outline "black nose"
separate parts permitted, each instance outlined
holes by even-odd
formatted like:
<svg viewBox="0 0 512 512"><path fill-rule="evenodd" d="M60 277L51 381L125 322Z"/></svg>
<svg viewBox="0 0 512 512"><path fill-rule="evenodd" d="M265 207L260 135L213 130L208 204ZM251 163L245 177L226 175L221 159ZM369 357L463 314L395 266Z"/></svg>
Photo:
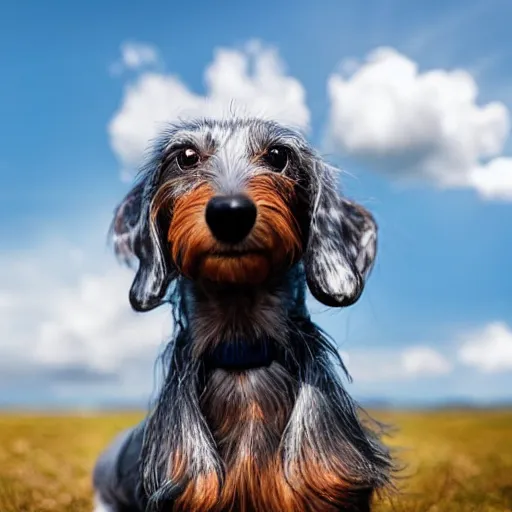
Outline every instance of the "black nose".
<svg viewBox="0 0 512 512"><path fill-rule="evenodd" d="M257 212L256 206L249 198L239 195L234 196L217 196L212 198L208 203L206 209L206 221L212 233L217 240L224 243L234 244L242 241L250 232L255 223Z"/></svg>

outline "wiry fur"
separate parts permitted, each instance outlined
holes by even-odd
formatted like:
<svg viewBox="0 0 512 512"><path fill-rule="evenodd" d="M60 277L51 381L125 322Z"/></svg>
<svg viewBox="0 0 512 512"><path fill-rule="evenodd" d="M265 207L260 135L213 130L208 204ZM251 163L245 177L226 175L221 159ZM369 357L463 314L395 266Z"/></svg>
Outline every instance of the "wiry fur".
<svg viewBox="0 0 512 512"><path fill-rule="evenodd" d="M166 302L171 304L175 322L174 334L162 358L166 374L162 390L146 421L127 434L125 440L102 456L95 472L95 486L102 503L116 512L152 510L212 512L235 511L369 511L373 492L388 485L392 466L387 450L380 444L376 434L360 421L357 406L344 389L339 375L343 365L329 339L311 322L305 303L305 283L319 300L330 306L346 306L358 300L375 257L376 227L371 215L362 207L338 196L332 169L325 164L298 134L269 121L235 119L230 121L200 121L173 126L162 137L151 160L132 191L116 211L113 229L116 252L127 261L138 260L139 266L129 297L135 309L145 311ZM258 206L258 219L251 235L228 255L209 233L202 213L208 200L215 194L246 193ZM269 365L237 371L209 365L209 356L216 347L231 343L247 347L265 343L275 356ZM260 158L273 143L289 148L289 164L282 174L272 173ZM176 148L191 143L202 155L201 165L187 174L175 164Z"/></svg>

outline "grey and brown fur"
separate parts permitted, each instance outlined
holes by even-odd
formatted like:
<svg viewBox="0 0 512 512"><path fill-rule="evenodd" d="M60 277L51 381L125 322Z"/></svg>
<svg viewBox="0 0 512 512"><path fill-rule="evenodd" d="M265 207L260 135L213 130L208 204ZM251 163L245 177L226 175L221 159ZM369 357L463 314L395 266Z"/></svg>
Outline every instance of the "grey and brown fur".
<svg viewBox="0 0 512 512"><path fill-rule="evenodd" d="M203 120L172 125L160 137L148 162L133 189L116 210L112 231L116 254L138 269L129 295L133 309L143 312L169 302L176 325L162 359L167 377L146 421L121 435L100 458L93 473L98 511L119 512L166 511L370 511L373 494L388 485L392 466L388 451L380 443L375 433L361 422L358 407L346 392L339 377L344 366L327 336L311 321L305 302L306 285L319 301L331 307L348 306L358 300L375 258L377 230L372 216L364 208L338 195L335 170L325 163L300 134L273 122L238 118L223 121ZM200 189L212 195L243 194L265 182L275 183L276 195L281 184L293 191L286 196L300 245L286 253L274 244L272 249L287 254L275 260L267 253L269 271L258 284L223 283L202 278L200 271L183 271L185 256L171 233L175 206L200 197ZM237 371L206 364L210 349L236 342L245 347L265 342L276 355L269 365ZM274 209L271 196L257 204L263 244L288 217ZM274 145L286 148L288 163L284 170L269 169L262 155ZM175 155L185 147L193 147L201 157L197 167L184 171L178 164ZM242 254L253 249L251 236L235 248ZM198 243L209 236L198 215L197 230L205 230ZM210 246L222 251L222 245L209 241ZM189 232L196 229L192 219Z"/></svg>

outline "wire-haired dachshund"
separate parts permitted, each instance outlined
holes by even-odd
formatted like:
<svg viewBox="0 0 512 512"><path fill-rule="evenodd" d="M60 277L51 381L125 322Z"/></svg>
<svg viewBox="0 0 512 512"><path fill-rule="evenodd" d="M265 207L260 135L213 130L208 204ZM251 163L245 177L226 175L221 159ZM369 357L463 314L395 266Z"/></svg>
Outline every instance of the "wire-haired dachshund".
<svg viewBox="0 0 512 512"><path fill-rule="evenodd" d="M336 174L297 132L270 121L234 118L225 121L200 120L172 125L162 134L135 185L115 211L111 234L117 255L137 268L129 296L133 309L145 312L166 303L171 305L174 322L172 337L162 357L166 374L160 393L146 420L120 436L100 458L94 472L97 512L188 511L195 512L370 511L373 493L389 484L392 464L388 450L380 444L376 431L360 419L359 409L340 383L343 364L329 339L310 319L305 300L306 283L315 299L330 307L347 307L359 299L376 255L377 227L369 211L338 194Z"/></svg>

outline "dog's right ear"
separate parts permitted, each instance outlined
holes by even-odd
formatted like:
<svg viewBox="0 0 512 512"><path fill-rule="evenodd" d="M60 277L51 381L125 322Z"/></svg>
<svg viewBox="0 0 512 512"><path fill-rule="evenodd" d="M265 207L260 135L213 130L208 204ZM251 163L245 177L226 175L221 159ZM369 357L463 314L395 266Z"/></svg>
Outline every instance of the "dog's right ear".
<svg viewBox="0 0 512 512"><path fill-rule="evenodd" d="M157 307L163 303L170 283L175 276L175 272L171 269L163 250L163 244L159 228L155 220L151 218L150 210L154 187L150 176L146 176L137 183L115 210L114 217L110 230L115 253L123 261L128 265L133 267L138 263L136 274L130 290L129 297L132 308L137 311L148 311Z"/></svg>
<svg viewBox="0 0 512 512"><path fill-rule="evenodd" d="M346 307L356 302L360 296L373 266L377 247L377 225L371 213L358 204L338 195L335 169L318 159L315 169L315 180L312 189L312 202L308 244L304 258L307 282L310 290L317 300L330 307Z"/></svg>

